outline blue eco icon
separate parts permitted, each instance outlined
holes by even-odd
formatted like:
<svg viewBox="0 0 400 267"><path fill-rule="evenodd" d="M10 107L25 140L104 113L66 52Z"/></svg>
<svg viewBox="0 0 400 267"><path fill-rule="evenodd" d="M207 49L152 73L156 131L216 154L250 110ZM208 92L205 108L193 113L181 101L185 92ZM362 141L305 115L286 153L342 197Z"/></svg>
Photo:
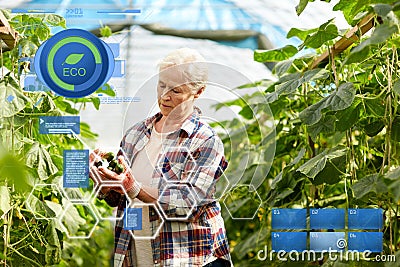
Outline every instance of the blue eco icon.
<svg viewBox="0 0 400 267"><path fill-rule="evenodd" d="M91 33L87 31L79 29L68 29L58 33L41 45L36 54L34 63L37 76L45 85L58 94L66 97L77 98L89 95L105 84L111 78L114 68L114 56L108 45Z"/></svg>

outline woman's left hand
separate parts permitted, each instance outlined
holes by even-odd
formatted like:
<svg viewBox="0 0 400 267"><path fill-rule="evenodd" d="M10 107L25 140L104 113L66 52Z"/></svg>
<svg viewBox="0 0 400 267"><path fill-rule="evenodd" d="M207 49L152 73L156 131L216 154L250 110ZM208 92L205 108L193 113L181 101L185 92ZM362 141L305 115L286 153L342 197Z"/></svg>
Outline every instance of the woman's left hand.
<svg viewBox="0 0 400 267"><path fill-rule="evenodd" d="M122 183L122 185L126 192L129 192L133 187L135 180L132 173L131 169L126 162L123 156L119 156L118 158L118 162L123 166L124 170L125 171L119 174L106 168L102 166L98 167L99 174L102 176L103 180L109 181L111 182ZM113 190L118 192L122 194L124 193L122 189L117 187L113 187Z"/></svg>

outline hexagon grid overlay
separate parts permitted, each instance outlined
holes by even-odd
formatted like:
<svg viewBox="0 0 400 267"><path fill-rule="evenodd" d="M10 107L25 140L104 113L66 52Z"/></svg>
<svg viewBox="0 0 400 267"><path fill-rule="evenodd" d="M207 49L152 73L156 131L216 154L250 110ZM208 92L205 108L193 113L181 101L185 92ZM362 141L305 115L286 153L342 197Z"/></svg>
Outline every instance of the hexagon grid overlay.
<svg viewBox="0 0 400 267"><path fill-rule="evenodd" d="M60 214L62 209L61 205L59 204L59 200L62 196L61 191L57 184L35 184L32 190L28 196L25 203L28 210L32 212L36 220L45 219L53 219L57 218ZM51 193L52 199L41 199L41 192L45 190L53 192Z"/></svg>
<svg viewBox="0 0 400 267"><path fill-rule="evenodd" d="M89 201L91 196L98 185L98 181L97 180L93 181L94 180L89 179L89 187L87 188L68 188L63 186L63 181L61 178L59 182L59 188L60 186L62 192L66 198L70 201L75 202L85 202Z"/></svg>
<svg viewBox="0 0 400 267"><path fill-rule="evenodd" d="M88 203L75 203L69 202L66 207L59 219L59 223L64 230L68 238L77 239L86 239L90 238L96 227L99 222L99 220L92 206ZM82 218L82 213L87 219Z"/></svg>
<svg viewBox="0 0 400 267"><path fill-rule="evenodd" d="M262 204L262 200L255 188L252 184L239 184L234 186L224 198L223 202L232 219L245 220L252 220L256 215L258 211ZM245 209L242 208L245 207Z"/></svg>
<svg viewBox="0 0 400 267"><path fill-rule="evenodd" d="M101 191L104 187L111 187L111 191L114 187L115 189L120 188L124 193L128 202L127 206L132 204L132 200L131 200L122 184L115 184L103 183L98 187L91 200L91 204L92 203L95 210L98 214L100 220L109 220L114 221L123 219L123 215L117 218L115 214L113 214L113 209L112 209L106 204L104 204L104 201L99 199L98 196Z"/></svg>
<svg viewBox="0 0 400 267"><path fill-rule="evenodd" d="M143 231L137 232L136 236L134 230L128 230L133 238L139 240L151 239L155 239L159 233L165 221L162 215L155 204L153 203L135 203L129 207L134 208L143 207L147 206L148 207L153 207L153 209L158 215L161 220L161 221L157 227L157 228L154 234L152 235L149 234ZM144 217L145 217L143 213L142 217L142 221Z"/></svg>
<svg viewBox="0 0 400 267"><path fill-rule="evenodd" d="M188 219L197 205L196 197L187 184L181 183L167 183L160 194L158 199L157 204L161 212L166 220L184 221Z"/></svg>

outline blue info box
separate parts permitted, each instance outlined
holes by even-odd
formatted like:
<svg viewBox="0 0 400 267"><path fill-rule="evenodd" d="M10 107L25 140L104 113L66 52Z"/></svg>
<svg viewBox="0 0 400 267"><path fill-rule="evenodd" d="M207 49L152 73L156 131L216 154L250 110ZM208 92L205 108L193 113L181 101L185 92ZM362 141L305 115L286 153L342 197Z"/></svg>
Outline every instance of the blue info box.
<svg viewBox="0 0 400 267"><path fill-rule="evenodd" d="M307 210L305 209L272 209L272 229L307 229Z"/></svg>
<svg viewBox="0 0 400 267"><path fill-rule="evenodd" d="M381 209L349 209L348 212L348 229L363 229L378 230L382 229L383 225L383 210Z"/></svg>
<svg viewBox="0 0 400 267"><path fill-rule="evenodd" d="M39 117L39 133L42 134L70 134L74 133L76 134L80 134L80 117L78 116L43 116Z"/></svg>
<svg viewBox="0 0 400 267"><path fill-rule="evenodd" d="M127 230L141 230L142 228L142 208L126 208L124 211L124 215L123 219L124 223L124 229Z"/></svg>
<svg viewBox="0 0 400 267"><path fill-rule="evenodd" d="M63 188L85 188L89 187L89 150L63 150Z"/></svg>
<svg viewBox="0 0 400 267"><path fill-rule="evenodd" d="M310 250L317 252L328 251L338 251L346 249L347 243L345 239L345 233L343 232L310 232Z"/></svg>
<svg viewBox="0 0 400 267"><path fill-rule="evenodd" d="M272 246L272 250L276 251L284 251L286 252L295 251L299 252L304 251L307 249L307 232L272 232L271 234Z"/></svg>
<svg viewBox="0 0 400 267"><path fill-rule="evenodd" d="M348 250L356 251L360 252L367 251L367 250L373 252L382 252L383 250L383 233L381 232L349 232L348 235Z"/></svg>
<svg viewBox="0 0 400 267"><path fill-rule="evenodd" d="M313 229L345 229L345 210L343 209L310 209L310 228Z"/></svg>

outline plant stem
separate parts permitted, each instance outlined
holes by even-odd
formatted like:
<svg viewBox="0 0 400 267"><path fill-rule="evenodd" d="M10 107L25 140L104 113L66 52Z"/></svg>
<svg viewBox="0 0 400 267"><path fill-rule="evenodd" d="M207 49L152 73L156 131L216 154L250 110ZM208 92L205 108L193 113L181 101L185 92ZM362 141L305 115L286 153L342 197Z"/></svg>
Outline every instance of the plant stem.
<svg viewBox="0 0 400 267"><path fill-rule="evenodd" d="M10 247L11 250L17 254L22 258L32 263L36 266L39 266L40 267L41 265L35 261L27 257L22 254L17 250L12 247Z"/></svg>
<svg viewBox="0 0 400 267"><path fill-rule="evenodd" d="M3 236L4 246L3 250L4 260L4 267L8 266L7 265L7 252L8 244L7 240L8 240L7 236L8 228L8 214L5 214L4 217L5 222L6 222L3 226Z"/></svg>

